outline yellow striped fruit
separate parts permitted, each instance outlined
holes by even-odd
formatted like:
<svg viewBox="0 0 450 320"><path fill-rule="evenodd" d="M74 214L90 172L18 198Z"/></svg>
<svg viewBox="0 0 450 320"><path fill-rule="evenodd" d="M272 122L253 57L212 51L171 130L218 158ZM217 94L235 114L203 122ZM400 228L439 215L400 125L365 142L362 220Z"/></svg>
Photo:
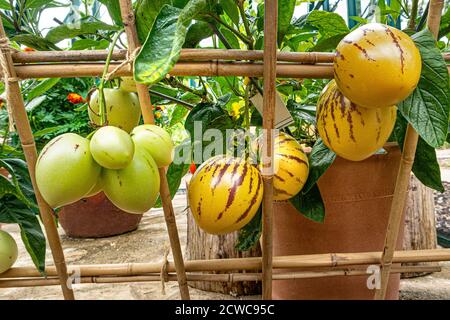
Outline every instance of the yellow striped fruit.
<svg viewBox="0 0 450 320"><path fill-rule="evenodd" d="M36 164L36 183L43 197L50 206L54 208L69 204L79 200L91 191L96 184L101 172L101 168L94 160L90 152L89 140L73 133L66 133L51 140L42 150Z"/></svg>
<svg viewBox="0 0 450 320"><path fill-rule="evenodd" d="M208 233L213 234L224 234L239 230L248 223L255 215L261 203L263 194L263 189L262 178L257 168L246 161L242 159L221 155L210 158L200 166L192 177L188 190L188 197L191 211L195 220L199 227Z"/></svg>
<svg viewBox="0 0 450 320"><path fill-rule="evenodd" d="M318 131L326 146L343 158L354 161L360 161L369 157L382 147L389 137L394 127L396 119L396 106L377 108L363 108L350 101L342 94L337 86L335 81L331 81L322 92L318 102L316 119Z"/></svg>
<svg viewBox="0 0 450 320"><path fill-rule="evenodd" d="M341 40L336 49L336 55L334 61L334 77L342 93L351 101L360 106L368 108L392 106L400 102L409 96L417 85L421 72L421 57L419 51L410 37L398 29L380 23L371 23L362 26L353 31Z"/></svg>
<svg viewBox="0 0 450 320"><path fill-rule="evenodd" d="M102 181L103 191L111 202L120 209L129 213L137 214L141 214L147 211L153 207L159 194L160 180L158 169L155 162L151 156L143 150L136 148L133 159L129 165L123 169L116 170L106 169L102 169Z"/></svg>
<svg viewBox="0 0 450 320"><path fill-rule="evenodd" d="M293 197L301 191L308 177L309 171L309 166L308 159L301 146L294 138L284 133L280 133L274 140L274 166L273 199L277 201L286 200Z"/></svg>
<svg viewBox="0 0 450 320"><path fill-rule="evenodd" d="M11 235L4 231L0 230L0 274L6 271L11 268L16 261L18 256L18 250L17 243Z"/></svg>
<svg viewBox="0 0 450 320"><path fill-rule="evenodd" d="M133 128L139 124L141 113L140 105L136 93L130 92L117 88L106 88L104 91L106 109L107 123L109 125L118 127L127 132L130 132ZM88 98L88 105L89 103L88 114L90 119L95 125L100 125L98 91L96 89Z"/></svg>

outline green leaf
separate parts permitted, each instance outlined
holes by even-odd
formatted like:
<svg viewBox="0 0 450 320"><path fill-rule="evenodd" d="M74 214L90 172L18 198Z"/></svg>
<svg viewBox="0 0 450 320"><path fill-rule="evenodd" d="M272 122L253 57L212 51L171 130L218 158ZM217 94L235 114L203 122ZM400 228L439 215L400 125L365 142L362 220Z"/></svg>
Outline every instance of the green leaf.
<svg viewBox="0 0 450 320"><path fill-rule="evenodd" d="M213 34L213 32L209 26L208 23L202 21L198 21L190 26L187 32L185 41L183 47L186 48L194 48L204 39L211 37Z"/></svg>
<svg viewBox="0 0 450 320"><path fill-rule="evenodd" d="M237 26L239 26L240 17L239 12L239 10L236 4L233 0L219 0L219 2L222 7L224 11L230 18L233 23Z"/></svg>
<svg viewBox="0 0 450 320"><path fill-rule="evenodd" d="M306 193L312 189L316 184L319 179L331 165L334 161L336 157L335 153L326 147L321 138L319 138L314 145L311 152L309 156L309 175L306 183L301 192Z"/></svg>
<svg viewBox="0 0 450 320"><path fill-rule="evenodd" d="M5 0L0 0L0 9L9 10L11 10L11 7L9 1Z"/></svg>
<svg viewBox="0 0 450 320"><path fill-rule="evenodd" d="M173 126L176 124L177 124L183 120L186 116L188 112L188 110L187 108L182 106L176 105L174 108L173 112L171 113L169 126Z"/></svg>
<svg viewBox="0 0 450 320"><path fill-rule="evenodd" d="M98 34L99 31L116 31L121 29L117 26L110 25L100 21L85 21L81 22L77 22L72 24L64 24L56 27L50 30L47 34L45 38L50 42L57 43L65 39L69 39L74 38L81 35L94 34Z"/></svg>
<svg viewBox="0 0 450 320"><path fill-rule="evenodd" d="M419 137L412 170L416 177L425 185L437 191L444 192L445 190L442 184L440 168L435 149L427 144L421 137ZM401 149L403 148L404 140L408 123L404 117L398 112L397 118L393 134Z"/></svg>
<svg viewBox="0 0 450 320"><path fill-rule="evenodd" d="M294 24L295 25L300 28L311 27L319 32L320 36L315 46L310 49L310 51L325 51L334 49L340 40L350 32L345 21L340 15L336 13L316 10L311 12L307 15L298 19Z"/></svg>
<svg viewBox="0 0 450 320"><path fill-rule="evenodd" d="M60 81L60 78L50 78L46 79L42 80L44 81L40 81L40 83L31 90L29 92L27 95L27 100L30 101L36 97L42 95L49 90L54 86Z"/></svg>
<svg viewBox="0 0 450 320"><path fill-rule="evenodd" d="M0 175L0 199L4 198L7 195L11 195L15 197L22 202L28 207L36 207L36 205L26 197L21 188L14 169L8 163L1 159L0 160L0 166L7 170L11 176L11 180L10 180L2 175Z"/></svg>
<svg viewBox="0 0 450 320"><path fill-rule="evenodd" d="M418 85L411 95L402 102L398 104L398 108L402 114L426 142L431 146L436 148L441 146L445 141L447 135L450 106L449 77L447 66L440 52L436 46L436 42L429 30L425 29L412 36L420 52L422 59L422 73Z"/></svg>
<svg viewBox="0 0 450 320"><path fill-rule="evenodd" d="M99 2L106 6L106 7L111 18L114 22L117 25L121 26L123 25L122 21L120 8L120 4L119 0L99 0Z"/></svg>
<svg viewBox="0 0 450 320"><path fill-rule="evenodd" d="M317 184L314 184L312 188L306 193L301 192L289 200L294 206L298 211L306 217L314 221L318 222L323 223L325 218L325 207Z"/></svg>
<svg viewBox="0 0 450 320"><path fill-rule="evenodd" d="M447 9L447 11L442 15L441 20L440 26L438 39L439 39L445 36L449 33L450 33L450 5Z"/></svg>
<svg viewBox="0 0 450 320"><path fill-rule="evenodd" d="M296 4L296 0L278 0L278 32L277 39L279 47L283 41L284 37L288 31L291 24L291 22L294 12Z"/></svg>
<svg viewBox="0 0 450 320"><path fill-rule="evenodd" d="M177 161L172 162L169 166L166 175L172 200L180 186L182 179L187 173L189 169L191 161L191 144L189 138L182 143L176 147L174 153L177 157ZM160 207L162 206L160 197L159 197L154 207Z"/></svg>
<svg viewBox="0 0 450 320"><path fill-rule="evenodd" d="M11 39L11 40L19 43L23 45L40 51L53 50L59 50L59 48L53 43L47 39L35 35L29 34L20 34L15 36Z"/></svg>
<svg viewBox="0 0 450 320"><path fill-rule="evenodd" d="M262 205L261 205L252 220L239 231L239 236L237 242L235 246L236 250L241 251L247 251L253 248L259 241L262 231Z"/></svg>
<svg viewBox="0 0 450 320"><path fill-rule="evenodd" d="M202 102L195 106L188 115L185 122L185 129L189 132L192 145L201 144L204 150L209 145L213 143L217 143L213 138L212 142L203 140L203 136L204 132L211 128L221 131L222 147L221 153L225 153L227 145L226 136L226 129L232 129L235 125L233 120L226 111L219 104L207 103ZM203 157L204 155L200 152L196 152L195 155L200 154L201 160L195 157L194 160L197 165L204 161ZM198 127L201 123L201 132L194 132L195 125L196 123ZM220 150L211 150L215 152L210 156L220 154Z"/></svg>
<svg viewBox="0 0 450 320"><path fill-rule="evenodd" d="M136 26L139 39L141 43L144 43L153 25L155 20L161 9L165 5L172 5L172 0L141 0L137 3L136 12Z"/></svg>
<svg viewBox="0 0 450 320"><path fill-rule="evenodd" d="M188 27L195 16L205 8L206 4L206 0L191 0L182 10L166 5L162 7L148 36L140 52L135 61L134 68L135 81L149 85L153 84L161 80L171 70L178 59L185 39Z"/></svg>
<svg viewBox="0 0 450 320"><path fill-rule="evenodd" d="M235 49L239 49L240 47L238 38L236 37L234 33L225 28L220 28L220 30L223 35L227 41L231 48ZM225 45L221 42L220 45L221 48L227 49Z"/></svg>
<svg viewBox="0 0 450 320"><path fill-rule="evenodd" d="M105 39L100 40L86 39L80 39L73 42L73 43L70 49L71 50L77 50L92 49L90 48L101 50L101 49L105 49L109 47L109 41Z"/></svg>
<svg viewBox="0 0 450 320"><path fill-rule="evenodd" d="M45 258L46 240L35 212L33 211L17 198L10 197L7 199L3 199L0 205L0 223L15 223L19 225L21 230L21 235L24 245L37 269L43 274L45 270Z"/></svg>
<svg viewBox="0 0 450 320"><path fill-rule="evenodd" d="M35 9L45 7L50 7L48 6L54 7L58 7L67 6L67 4L63 4L56 1L42 0L27 0L26 3L26 8L29 9Z"/></svg>

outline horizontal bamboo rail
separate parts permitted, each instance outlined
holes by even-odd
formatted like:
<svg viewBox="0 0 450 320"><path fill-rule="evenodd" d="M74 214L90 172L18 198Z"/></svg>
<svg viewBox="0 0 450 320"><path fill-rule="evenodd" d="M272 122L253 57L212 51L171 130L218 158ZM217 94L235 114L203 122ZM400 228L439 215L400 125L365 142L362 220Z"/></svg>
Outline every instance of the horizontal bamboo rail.
<svg viewBox="0 0 450 320"><path fill-rule="evenodd" d="M72 50L70 51L43 51L21 52L16 52L12 54L13 60L16 63L63 62L70 62L83 61L88 62L101 61L105 61L108 53L106 50ZM207 49L182 49L180 56L179 61L196 61L225 60L236 61L240 60L259 61L263 59L263 50L243 50ZM282 62L293 62L309 64L322 63L332 63L335 55L334 53L312 52L277 52L277 61ZM112 55L112 61L125 60L126 56L127 50L115 50ZM443 53L443 56L446 61L450 61L450 53Z"/></svg>
<svg viewBox="0 0 450 320"><path fill-rule="evenodd" d="M379 265L382 252L363 252L361 253L339 253L285 256L273 257L273 269L296 268L331 268L370 264ZM76 265L68 266L69 273L78 272L83 276L124 276L139 275L151 273L160 273L162 265L162 263L132 263L116 264ZM186 272L204 272L215 271L222 272L240 270L250 271L253 270L261 270L262 265L260 256L250 258L217 259L207 260L193 260L185 261ZM431 249L423 250L395 251L393 263L404 263L427 262L450 261L450 249ZM0 279L8 278L31 277L41 277L41 275L34 267L17 267L0 274ZM46 276L56 276L56 270L52 265L46 268ZM167 272L175 272L174 264L171 260L167 265Z"/></svg>
<svg viewBox="0 0 450 320"><path fill-rule="evenodd" d="M229 62L210 61L206 62L178 62L170 72L170 75L177 76L237 76L262 77L263 73L263 64L259 62L255 63L237 62ZM102 74L104 65L103 63L67 63L63 64L43 64L15 65L17 75L20 79L41 78L59 78L82 77L100 76ZM329 64L322 64L310 65L287 63L277 63L277 77L296 78L333 78L333 67ZM118 76L132 76L131 67L127 66L120 69L116 74ZM120 63L116 62L110 64L109 71L111 71Z"/></svg>
<svg viewBox="0 0 450 320"><path fill-rule="evenodd" d="M367 271L362 269L353 269L347 268L347 269L323 271L313 271L293 272L273 273L272 280L289 280L339 276L353 276L368 275ZM78 279L77 283L82 284L101 284L118 283L162 281L160 274L147 274L149 275L125 276L83 276ZM229 273L227 274L187 274L186 276L188 281L199 281L226 282L230 283L244 281L261 281L262 277L262 273ZM49 277L47 278L27 278L5 279L0 279L0 288L23 287L48 286L59 285L59 278ZM392 268L391 273L428 272L440 272L442 267L436 266L405 266L401 267L396 267ZM166 281L177 281L177 274L170 273L162 278Z"/></svg>

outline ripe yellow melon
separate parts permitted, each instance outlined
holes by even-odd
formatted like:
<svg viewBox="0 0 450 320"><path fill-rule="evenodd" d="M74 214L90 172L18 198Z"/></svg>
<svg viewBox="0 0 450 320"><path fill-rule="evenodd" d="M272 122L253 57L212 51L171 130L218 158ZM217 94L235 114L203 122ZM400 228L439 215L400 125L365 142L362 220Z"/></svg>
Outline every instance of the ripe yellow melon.
<svg viewBox="0 0 450 320"><path fill-rule="evenodd" d="M388 139L394 127L396 119L396 106L380 108L363 108L350 101L342 94L334 81L331 81L324 89L318 101L316 118L318 131L326 146L343 158L354 161L360 161L369 157L382 147Z"/></svg>
<svg viewBox="0 0 450 320"><path fill-rule="evenodd" d="M300 192L307 180L309 172L309 166L308 159L301 146L294 138L284 133L280 133L274 140L274 180L273 185L274 193L273 200L286 200L294 196Z"/></svg>
<svg viewBox="0 0 450 320"><path fill-rule="evenodd" d="M240 229L248 223L255 215L261 203L263 194L263 185L262 178L257 168L246 161L241 159L221 155L210 158L200 166L192 177L188 190L188 195L191 211L196 222L201 229L211 234L226 234Z"/></svg>
<svg viewBox="0 0 450 320"><path fill-rule="evenodd" d="M408 35L393 27L377 23L372 23L361 26L343 38L336 48L336 56L334 60L334 77L341 92L349 99L357 105L368 108L392 106L402 101L410 95L417 85L420 77L422 64L420 54L412 39Z"/></svg>

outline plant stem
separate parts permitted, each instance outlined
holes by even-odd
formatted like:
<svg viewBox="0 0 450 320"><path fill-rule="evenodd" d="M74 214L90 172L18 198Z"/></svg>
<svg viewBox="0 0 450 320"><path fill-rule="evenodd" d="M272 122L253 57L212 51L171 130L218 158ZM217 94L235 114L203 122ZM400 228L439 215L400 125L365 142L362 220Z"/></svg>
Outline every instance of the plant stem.
<svg viewBox="0 0 450 320"><path fill-rule="evenodd" d="M210 13L209 16L210 16L216 21L220 24L222 25L234 34L245 43L247 44L251 41L250 40L232 27L226 23L214 14Z"/></svg>
<svg viewBox="0 0 450 320"><path fill-rule="evenodd" d="M415 20L417 15L418 9L418 0L412 0L412 3L410 15L407 28L411 30L414 30L415 26Z"/></svg>
<svg viewBox="0 0 450 320"><path fill-rule="evenodd" d="M182 90L190 92L202 98L203 99L204 98L204 94L185 85L175 78L176 77L171 76L170 77L165 79L165 82L171 86L175 88L182 89Z"/></svg>
<svg viewBox="0 0 450 320"><path fill-rule="evenodd" d="M426 22L428 14L429 9L430 1L428 1L427 5L418 24L416 28L416 32L422 30L422 29Z"/></svg>
<svg viewBox="0 0 450 320"><path fill-rule="evenodd" d="M227 49L232 49L232 47L229 43L228 41L220 31L215 24L211 23L209 23L209 26L214 33L216 34L219 39Z"/></svg>
<svg viewBox="0 0 450 320"><path fill-rule="evenodd" d="M100 126L104 126L107 122L106 107L106 103L103 90L104 89L105 79L106 75L107 75L110 63L114 49L116 43L122 31L123 30L119 30L115 35L112 40L112 41L105 64L105 65L102 76L100 80L99 87L98 86L99 93L98 98L99 108Z"/></svg>
<svg viewBox="0 0 450 320"><path fill-rule="evenodd" d="M243 5L244 1L242 1L238 0L237 2L241 17L243 22L247 37L249 41L247 44L249 50L253 50L253 46L254 40L251 32L249 23L245 13L244 7Z"/></svg>
<svg viewBox="0 0 450 320"><path fill-rule="evenodd" d="M191 104L177 98L172 97L158 92L157 91L149 90L150 95L152 95L175 102L180 105L190 110L195 106Z"/></svg>

